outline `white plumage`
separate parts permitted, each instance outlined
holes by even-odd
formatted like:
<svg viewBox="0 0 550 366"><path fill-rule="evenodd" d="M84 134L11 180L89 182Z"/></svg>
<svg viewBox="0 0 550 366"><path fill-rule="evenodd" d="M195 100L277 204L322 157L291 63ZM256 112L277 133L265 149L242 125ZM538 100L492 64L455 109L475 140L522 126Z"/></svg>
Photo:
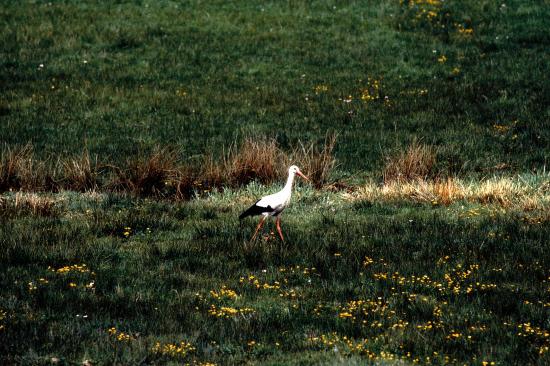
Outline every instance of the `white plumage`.
<svg viewBox="0 0 550 366"><path fill-rule="evenodd" d="M308 179L300 170L297 166L294 165L289 168L289 173L286 184L282 190L274 194L263 197L239 216L241 220L248 216L261 215L263 216L259 223L251 240L255 239L257 234L263 225L267 216L272 216L276 217L276 222L277 230L282 241L284 242L284 239L280 225L280 214L289 204L292 192L292 188L295 176L298 175L307 180Z"/></svg>

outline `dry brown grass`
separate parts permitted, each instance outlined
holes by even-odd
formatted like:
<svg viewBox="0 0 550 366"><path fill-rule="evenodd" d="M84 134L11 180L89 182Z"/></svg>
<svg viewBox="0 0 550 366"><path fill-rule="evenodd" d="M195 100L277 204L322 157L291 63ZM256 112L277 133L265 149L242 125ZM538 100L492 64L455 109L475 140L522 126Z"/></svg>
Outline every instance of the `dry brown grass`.
<svg viewBox="0 0 550 366"><path fill-rule="evenodd" d="M472 193L472 198L481 203L496 203L502 206L509 206L517 202L520 198L525 197L527 193L531 191L531 189L517 181L515 181L510 178L494 178L482 182Z"/></svg>
<svg viewBox="0 0 550 366"><path fill-rule="evenodd" d="M425 180L435 177L434 169L436 161L436 151L434 147L414 141L405 151L400 151L395 154L386 156L383 174L384 183L397 182L409 182L417 180Z"/></svg>
<svg viewBox="0 0 550 366"><path fill-rule="evenodd" d="M520 179L507 177L493 178L479 182L468 182L455 178L434 181L418 180L410 182L403 182L393 181L380 186L373 183L368 184L360 188L353 195L347 195L353 199L360 199L384 201L411 201L415 202L448 205L458 201L465 201L486 204L494 204L503 207L514 207L523 211L538 210L548 210L550 206L550 191L544 189L544 183L537 187L521 181Z"/></svg>
<svg viewBox="0 0 550 366"><path fill-rule="evenodd" d="M464 188L462 184L459 180L451 178L446 179L441 181L437 181L433 183L432 190L435 196L438 203L445 205L449 205L454 202L459 200L464 199Z"/></svg>
<svg viewBox="0 0 550 366"><path fill-rule="evenodd" d="M288 157L280 150L275 139L271 139L264 137L247 137L240 146L234 145L230 147L228 152L221 163L221 171L225 173L223 181L227 184L234 186L243 185L255 180L265 184L271 183L282 177L287 167Z"/></svg>
<svg viewBox="0 0 550 366"><path fill-rule="evenodd" d="M130 160L127 163L123 168L112 166L116 174L116 178L110 184L111 188L117 191L123 191L130 192L139 196L164 196L170 183L178 176L177 172L178 162L177 152L171 149L156 148L150 155Z"/></svg>
<svg viewBox="0 0 550 366"><path fill-rule="evenodd" d="M99 177L99 166L97 161L97 157L93 160L91 159L87 149L86 148L80 156L61 163L63 174L62 184L64 189L66 189L83 192L97 189L99 183L98 179Z"/></svg>
<svg viewBox="0 0 550 366"><path fill-rule="evenodd" d="M17 192L14 197L9 198L5 197L0 197L0 215L14 216L24 214L30 214L40 216L53 216L57 213L58 203L54 198L34 193Z"/></svg>
<svg viewBox="0 0 550 366"><path fill-rule="evenodd" d="M63 160L57 158L57 163L53 164L37 160L30 145L15 149L4 149L0 158L0 191L57 191L61 189L85 192L95 190L126 192L139 196L149 196L182 199L188 199L196 193L202 193L225 187L238 187L254 181L266 184L282 181L286 178L287 168L295 161L311 180L315 187L319 188L326 184L335 165L335 160L332 154L336 140L336 135L328 135L323 146L301 144L289 153L280 149L275 139L263 137L247 137L240 145L234 144L218 159L208 155L200 164L193 165L180 161L177 150L166 148L155 148L151 154L128 160L125 165L99 164L97 157L92 159L86 149L79 157Z"/></svg>
<svg viewBox="0 0 550 366"><path fill-rule="evenodd" d="M336 144L337 135L334 133L326 135L324 144L320 147L313 143L306 145L300 142L300 146L292 152L292 158L305 174L307 174L312 183L316 188L320 188L327 184L331 173L336 165L336 160L333 155L333 151Z"/></svg>
<svg viewBox="0 0 550 366"><path fill-rule="evenodd" d="M35 160L32 145L28 144L24 146L11 149L7 147L2 151L0 161L0 191L14 190L25 190L29 191L34 190L38 191L45 190L55 191L57 187L55 183L55 168L48 167L46 162Z"/></svg>
<svg viewBox="0 0 550 366"><path fill-rule="evenodd" d="M194 196L196 192L200 191L201 184L197 177L198 171L190 166L185 165L181 165L172 172L167 184L170 187L167 187L166 194L170 195L177 200L187 200Z"/></svg>
<svg viewBox="0 0 550 366"><path fill-rule="evenodd" d="M268 184L285 179L289 166L295 163L308 176L315 187L320 189L327 183L336 163L333 153L336 142L336 134L329 134L321 147L313 143L305 144L299 142L299 146L288 153L279 148L275 139L271 139L263 137L247 137L241 145L232 145L221 161L217 161L211 156L205 159L201 173L203 180L203 185L231 186L235 187L243 185L255 180L265 184Z"/></svg>

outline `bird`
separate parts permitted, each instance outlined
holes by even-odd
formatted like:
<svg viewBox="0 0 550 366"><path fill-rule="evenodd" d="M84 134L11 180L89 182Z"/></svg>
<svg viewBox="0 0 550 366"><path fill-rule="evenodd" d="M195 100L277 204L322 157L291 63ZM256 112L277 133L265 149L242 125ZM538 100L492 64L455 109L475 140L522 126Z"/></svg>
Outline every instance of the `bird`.
<svg viewBox="0 0 550 366"><path fill-rule="evenodd" d="M291 196L293 183L296 175L308 181L309 180L300 170L295 164L289 167L287 180L283 189L276 193L263 197L246 210L240 214L239 219L242 220L249 216L263 215L260 221L251 240L254 241L259 231L269 216L276 217L276 225L278 233L282 241L285 242L280 225L280 215L284 209L288 206Z"/></svg>

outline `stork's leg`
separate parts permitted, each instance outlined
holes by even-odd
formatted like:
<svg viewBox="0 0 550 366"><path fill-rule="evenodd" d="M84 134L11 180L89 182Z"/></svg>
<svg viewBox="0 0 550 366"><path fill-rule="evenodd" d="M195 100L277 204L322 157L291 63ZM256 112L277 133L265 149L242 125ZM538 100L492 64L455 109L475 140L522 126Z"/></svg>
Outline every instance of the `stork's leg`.
<svg viewBox="0 0 550 366"><path fill-rule="evenodd" d="M281 218L280 220L280 216L277 216L276 220L276 224L277 230L282 241L285 242L282 232L280 224Z"/></svg>
<svg viewBox="0 0 550 366"><path fill-rule="evenodd" d="M254 241L259 231L262 227L267 217L268 216L263 216L259 223L253 236L251 239L251 241Z"/></svg>

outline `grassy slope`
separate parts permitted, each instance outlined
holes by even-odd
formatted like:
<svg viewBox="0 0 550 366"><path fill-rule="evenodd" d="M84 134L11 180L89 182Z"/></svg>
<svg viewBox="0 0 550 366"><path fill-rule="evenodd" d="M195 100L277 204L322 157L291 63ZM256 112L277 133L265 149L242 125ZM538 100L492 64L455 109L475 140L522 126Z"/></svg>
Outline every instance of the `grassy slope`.
<svg viewBox="0 0 550 366"><path fill-rule="evenodd" d="M54 357L75 361L90 359L97 363L190 361L304 364L337 361L353 363L346 355L368 359L368 353L382 360L398 355L408 362L429 357L436 364L453 361L471 364L492 361L502 364L543 364L549 360L539 349L548 345L548 272L550 261L547 249L550 227L545 211L525 212L493 205L480 205L461 201L448 207L402 201L388 202L346 198L340 194L317 192L302 188L282 223L289 239L285 245L268 235L255 243L247 242L255 224L249 220L241 226L236 217L241 208L264 190L253 185L246 191L229 192L179 205L104 195L57 194L51 197L57 202L45 218L24 209L5 210L0 226L2 274L0 281L0 306L5 315L0 322L0 353L6 362L43 363ZM151 351L156 342L178 343L185 339L197 348L185 357L163 357ZM209 313L212 305L236 309L251 308L254 312L220 317ZM84 263L91 272L55 273L49 270ZM111 326L133 338L120 341L107 331ZM357 344L369 339L363 347L352 351L344 336ZM346 303L355 300L366 301L352 306Z"/></svg>
<svg viewBox="0 0 550 366"><path fill-rule="evenodd" d="M503 7L492 1L449 2L436 10L438 15L430 20L396 1L347 2L200 2L140 1L115 3L60 2L6 2L2 5L0 76L3 86L0 96L0 136L9 146L33 141L39 153L79 153L84 143L103 160L120 159L159 144L176 144L189 158L209 148L218 149L243 133L264 133L276 136L283 146L296 140L320 140L328 128L341 132L338 153L344 172L377 169L382 152L404 144L417 137L442 147L443 160L450 170L468 173L506 163L514 170L539 168L548 160L550 136L545 126L548 116L548 6L512 0ZM367 103L359 99L370 78L380 80L379 100ZM459 33L458 26L474 30L472 35ZM381 101L388 95L390 107ZM351 95L352 103L341 101ZM446 63L437 62L445 54ZM434 9L423 4L420 9Z"/></svg>

